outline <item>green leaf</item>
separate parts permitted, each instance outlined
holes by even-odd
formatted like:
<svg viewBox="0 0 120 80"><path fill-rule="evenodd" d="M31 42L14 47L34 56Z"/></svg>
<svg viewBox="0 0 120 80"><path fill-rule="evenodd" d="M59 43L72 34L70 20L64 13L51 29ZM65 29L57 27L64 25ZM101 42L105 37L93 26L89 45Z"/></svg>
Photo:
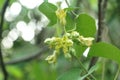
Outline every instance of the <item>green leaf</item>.
<svg viewBox="0 0 120 80"><path fill-rule="evenodd" d="M92 46L88 54L88 56L93 57L93 56L100 57L108 58L116 61L120 64L120 50L116 47L110 44L102 42L98 42L100 43L97 43L93 45Z"/></svg>
<svg viewBox="0 0 120 80"><path fill-rule="evenodd" d="M70 30L71 30L75 28L75 22L73 18L71 17L70 13L67 13L66 20L66 26L65 27L67 31Z"/></svg>
<svg viewBox="0 0 120 80"><path fill-rule="evenodd" d="M65 8L65 10L70 11L72 11L76 9L79 9L79 7L75 7L69 6L71 7Z"/></svg>
<svg viewBox="0 0 120 80"><path fill-rule="evenodd" d="M64 73L60 76L59 76L57 80L78 80L80 77L81 70L79 69L72 69L69 71Z"/></svg>
<svg viewBox="0 0 120 80"><path fill-rule="evenodd" d="M77 56L80 57L82 56L84 51L85 51L87 47L79 45L74 45L76 53Z"/></svg>
<svg viewBox="0 0 120 80"><path fill-rule="evenodd" d="M52 4L47 2L43 2L39 7L39 9L50 21L49 26L54 25L57 21L57 17L55 13L55 12L57 9L57 7L56 6Z"/></svg>
<svg viewBox="0 0 120 80"><path fill-rule="evenodd" d="M91 37L95 36L96 30L95 20L90 16L86 14L81 14L77 17L76 22L76 29L80 34L84 36L88 37L92 36Z"/></svg>

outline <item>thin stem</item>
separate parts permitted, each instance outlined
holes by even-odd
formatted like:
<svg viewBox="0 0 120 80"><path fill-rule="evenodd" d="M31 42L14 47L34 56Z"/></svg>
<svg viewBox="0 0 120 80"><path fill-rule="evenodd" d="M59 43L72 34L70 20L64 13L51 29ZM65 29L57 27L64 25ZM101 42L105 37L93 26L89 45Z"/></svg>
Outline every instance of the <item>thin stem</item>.
<svg viewBox="0 0 120 80"><path fill-rule="evenodd" d="M102 0L98 0L98 30L96 42L100 42L101 40L102 28L103 30L102 25L102 19L103 21L102 17L103 19L102 10Z"/></svg>
<svg viewBox="0 0 120 80"><path fill-rule="evenodd" d="M0 50L0 62L2 70L4 76L4 80L7 80L8 74L6 69L5 66L3 59L3 57L1 51L1 47Z"/></svg>
<svg viewBox="0 0 120 80"><path fill-rule="evenodd" d="M78 62L81 68L84 69L85 73L89 73L88 72L85 68L81 61L75 56L74 57ZM87 78L89 80L90 80L88 76Z"/></svg>
<svg viewBox="0 0 120 80"><path fill-rule="evenodd" d="M64 26L62 26L59 20L60 19L57 19L57 23L55 27L56 29L56 36L59 36L60 38L62 32L63 34L64 32Z"/></svg>
<svg viewBox="0 0 120 80"><path fill-rule="evenodd" d="M103 24L103 20L104 19L103 12L103 6L102 8L103 5L102 4L103 0L98 0L98 30L97 35L96 42L100 42L102 38ZM89 66L89 70L93 65L95 65L98 59L98 57L93 57L90 62ZM106 2L106 4L107 4L107 3ZM105 14L105 13L104 12L104 14Z"/></svg>
<svg viewBox="0 0 120 80"><path fill-rule="evenodd" d="M120 72L120 65L119 67L114 78L114 80L117 80L118 77Z"/></svg>
<svg viewBox="0 0 120 80"><path fill-rule="evenodd" d="M73 29L67 31L67 32L71 32L76 30L76 23L75 26Z"/></svg>
<svg viewBox="0 0 120 80"><path fill-rule="evenodd" d="M66 3L68 7L70 6L67 0L65 0Z"/></svg>
<svg viewBox="0 0 120 80"><path fill-rule="evenodd" d="M76 3L76 5L74 6L79 7L80 3L82 3L82 0L77 0ZM76 14L80 13L79 12L79 9L75 9L74 12Z"/></svg>
<svg viewBox="0 0 120 80"><path fill-rule="evenodd" d="M104 0L103 3L103 9L104 7L103 12L103 20L105 17L105 13L107 8L107 4L108 0Z"/></svg>
<svg viewBox="0 0 120 80"><path fill-rule="evenodd" d="M59 25L59 21L57 19L57 23L56 30L57 36L60 36L61 33Z"/></svg>
<svg viewBox="0 0 120 80"><path fill-rule="evenodd" d="M12 65L16 64L23 63L34 60L34 59L38 59L37 58L42 56L42 54L50 50L48 48L47 46L42 46L41 48L40 46L40 51L37 51L39 52L32 54L34 55L31 55L18 59L10 61L5 63L5 65ZM40 57L40 59L41 59L41 58ZM0 65L1 65L1 64L0 63Z"/></svg>
<svg viewBox="0 0 120 80"><path fill-rule="evenodd" d="M78 15L73 11L71 11L72 14L77 17ZM65 1L68 7L70 7L69 2L66 0Z"/></svg>
<svg viewBox="0 0 120 80"><path fill-rule="evenodd" d="M80 66L85 72L87 75L88 71L87 70L82 63L77 57L73 55L74 57L78 62ZM95 80L96 80L96 79L91 73L90 76Z"/></svg>
<svg viewBox="0 0 120 80"><path fill-rule="evenodd" d="M9 3L9 0L6 0L3 5L1 13L1 17L0 28L0 62L2 70L4 76L4 80L7 80L8 79L8 75L4 62L2 53L1 44L2 38L2 34L3 30L2 32L4 21L4 15L7 7Z"/></svg>
<svg viewBox="0 0 120 80"><path fill-rule="evenodd" d="M67 32L65 28L65 26L63 26L64 33L66 34Z"/></svg>

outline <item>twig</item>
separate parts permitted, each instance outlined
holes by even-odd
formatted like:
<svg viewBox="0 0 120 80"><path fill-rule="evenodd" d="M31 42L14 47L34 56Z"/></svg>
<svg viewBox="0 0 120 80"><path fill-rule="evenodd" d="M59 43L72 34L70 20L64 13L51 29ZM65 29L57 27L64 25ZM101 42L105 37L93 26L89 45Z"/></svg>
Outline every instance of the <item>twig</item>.
<svg viewBox="0 0 120 80"><path fill-rule="evenodd" d="M107 0L98 0L98 30L97 35L96 42L100 42L102 39L102 32L104 28L103 27L105 15L105 11L107 6ZM89 66L88 70L89 69L94 65L95 65L98 59L98 57L93 57L90 62ZM102 3L103 1L103 5Z"/></svg>
<svg viewBox="0 0 120 80"><path fill-rule="evenodd" d="M95 65L98 59L98 57L94 57L90 60L90 64L89 65L88 70L93 66Z"/></svg>
<svg viewBox="0 0 120 80"><path fill-rule="evenodd" d="M103 5L103 20L105 18L105 14L107 6L107 4L108 0L104 0Z"/></svg>
<svg viewBox="0 0 120 80"><path fill-rule="evenodd" d="M7 7L9 3L9 0L6 0L4 3L3 8L2 6L1 16L0 29L0 44L1 42L2 38L2 34L3 30L2 32L4 21L4 15ZM4 77L4 80L7 80L8 76L8 74L4 64L2 52L1 47L1 43L0 45L0 62L3 73Z"/></svg>
<svg viewBox="0 0 120 80"><path fill-rule="evenodd" d="M78 62L81 68L84 70L87 75L88 73L88 71L87 70L82 63L76 56L72 55ZM90 74L90 78L91 76L93 80L97 80L96 79L92 74Z"/></svg>
<svg viewBox="0 0 120 80"><path fill-rule="evenodd" d="M66 3L68 7L70 6L67 0L65 0Z"/></svg>
<svg viewBox="0 0 120 80"><path fill-rule="evenodd" d="M44 53L48 51L48 47L44 46L44 48L43 46L39 52L35 53L32 55L22 58L16 60L10 61L5 63L5 65L11 65L20 63L25 62L27 62L37 58L41 56L43 52Z"/></svg>
<svg viewBox="0 0 120 80"><path fill-rule="evenodd" d="M96 42L100 42L101 41L102 29L102 0L98 0L98 30L97 35ZM93 57L90 62L89 66L88 70L89 69L94 65L95 65L98 59L98 57Z"/></svg>
<svg viewBox="0 0 120 80"><path fill-rule="evenodd" d="M71 11L72 14L76 17L77 17L77 14L73 11ZM66 0L65 1L68 7L70 7L69 2Z"/></svg>
<svg viewBox="0 0 120 80"><path fill-rule="evenodd" d="M76 3L76 5L74 6L79 7L80 3L82 3L82 0L77 0ZM79 9L76 9L74 11L77 15L79 11Z"/></svg>
<svg viewBox="0 0 120 80"><path fill-rule="evenodd" d="M97 35L96 42L100 42L101 40L101 36L103 28L102 27L102 17L103 19L102 11L102 0L98 0L98 31Z"/></svg>

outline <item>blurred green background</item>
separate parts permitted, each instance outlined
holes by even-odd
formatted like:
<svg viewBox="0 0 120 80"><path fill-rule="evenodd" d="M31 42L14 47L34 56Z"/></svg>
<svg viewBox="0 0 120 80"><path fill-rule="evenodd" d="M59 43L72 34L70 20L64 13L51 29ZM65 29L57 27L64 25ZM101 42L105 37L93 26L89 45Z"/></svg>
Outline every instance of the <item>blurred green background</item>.
<svg viewBox="0 0 120 80"><path fill-rule="evenodd" d="M2 45L2 50L4 57L4 62L5 60L7 70L9 74L9 79L7 80L55 80L61 75L68 70L78 68L79 66L78 64L74 59L70 61L64 58L61 54L56 64L48 64L45 60L46 57L52 53L52 51L43 46L45 46L44 41L46 38L56 35L54 33L54 26L58 26L56 25L48 25L50 21L45 16L44 14L40 12L39 7L44 1L42 0L10 0L10 3L6 11L5 16L5 22L3 28L3 32L2 37L3 37L1 45ZM108 41L108 42L113 44L119 48L120 48L120 31L119 33L120 27L120 0L107 0L107 6L105 10L104 19L104 25L107 29L108 33L105 31L104 35L108 35L104 37L104 41ZM70 4L70 5L74 10L76 14L85 13L86 13L92 16L96 21L96 26L97 24L97 17L98 9L97 5L98 1L96 0L68 0ZM99 66L98 70L94 72L95 77L96 76L97 80L101 80L102 71L103 69L101 68L105 67L105 80L113 80L114 76L116 72L117 66L115 62L107 59L100 58L98 62L99 62ZM56 5L58 1L62 1L62 8L66 8L67 6L64 0L47 0L55 5ZM90 58L80 57L81 60L84 64L86 68L89 64ZM0 13L1 15L1 10L5 0L0 0ZM0 80L3 80L3 75L0 67ZM101 63L106 60L105 64ZM35 57L36 58L32 58L34 55ZM36 54L40 54L36 56L35 56ZM117 80L120 80L120 76L119 79Z"/></svg>

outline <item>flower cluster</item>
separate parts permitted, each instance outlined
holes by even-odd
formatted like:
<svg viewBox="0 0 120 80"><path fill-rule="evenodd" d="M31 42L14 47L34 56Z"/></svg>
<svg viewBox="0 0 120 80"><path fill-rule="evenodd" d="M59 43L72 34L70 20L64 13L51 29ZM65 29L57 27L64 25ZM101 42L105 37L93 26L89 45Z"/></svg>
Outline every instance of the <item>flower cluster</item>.
<svg viewBox="0 0 120 80"><path fill-rule="evenodd" d="M56 10L56 15L61 25L64 26L64 32L65 32L63 36L61 37L57 37L47 38L44 42L49 45L50 48L54 50L53 54L49 56L45 59L46 61L47 59L48 63L56 63L57 58L61 51L62 51L63 55L64 53L65 58L71 58L72 56L71 54L75 55L75 50L73 46L75 42L76 44L81 43L83 45L90 47L92 45L92 41L95 39L91 37L86 37L88 38L81 36L83 35L81 35L76 31L67 32L65 29L66 21L66 11L64 9L58 8L57 12Z"/></svg>
<svg viewBox="0 0 120 80"><path fill-rule="evenodd" d="M65 20L66 16L66 11L63 10L65 9L59 9L56 11L56 15L60 21L60 24L65 25L66 23L66 18Z"/></svg>
<svg viewBox="0 0 120 80"><path fill-rule="evenodd" d="M46 61L47 59L49 63L54 62L52 63L56 62L56 58L60 51L61 48L65 56L66 57L71 57L69 53L70 46L71 48L73 45L73 41L66 36L64 36L60 38L58 37L47 38L44 42L48 44L50 47L51 48L55 49L54 50L54 51L53 55L48 56L46 59ZM51 62L51 60L52 60L52 61Z"/></svg>
<svg viewBox="0 0 120 80"><path fill-rule="evenodd" d="M65 33L62 37L57 37L47 38L44 42L49 45L50 48L54 49L54 50L53 54L47 57L46 59L48 62L49 63L55 63L57 59L57 57L60 52L60 50L62 50L64 54L65 57L67 58L71 58L71 54L69 53L74 52L75 52L75 49L73 48L73 44L77 42L73 41L76 40L80 43L86 46L90 47L92 45L92 41L95 39L91 37L86 38L82 36L81 37L77 31L73 31L69 33Z"/></svg>

